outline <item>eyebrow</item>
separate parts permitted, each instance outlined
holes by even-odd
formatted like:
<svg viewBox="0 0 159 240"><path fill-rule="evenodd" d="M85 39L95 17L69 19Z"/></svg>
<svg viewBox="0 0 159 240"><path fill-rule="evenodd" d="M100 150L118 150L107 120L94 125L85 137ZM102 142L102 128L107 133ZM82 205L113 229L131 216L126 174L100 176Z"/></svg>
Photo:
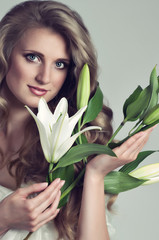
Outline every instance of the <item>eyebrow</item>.
<svg viewBox="0 0 159 240"><path fill-rule="evenodd" d="M26 50L23 50L24 52L33 53L43 58L44 58L44 55L43 54L39 52L34 50L28 50L30 49ZM57 61L64 61L68 63L69 64L70 63L70 59L69 58L65 58L61 57L63 58L58 58Z"/></svg>

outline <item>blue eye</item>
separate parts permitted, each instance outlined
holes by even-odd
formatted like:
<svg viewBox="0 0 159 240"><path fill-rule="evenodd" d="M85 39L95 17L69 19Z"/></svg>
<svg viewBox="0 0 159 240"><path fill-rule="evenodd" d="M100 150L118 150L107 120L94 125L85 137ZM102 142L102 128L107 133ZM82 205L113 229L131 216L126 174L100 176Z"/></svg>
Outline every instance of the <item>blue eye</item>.
<svg viewBox="0 0 159 240"><path fill-rule="evenodd" d="M26 57L27 60L33 62L39 62L39 57L37 55L33 54L27 54Z"/></svg>
<svg viewBox="0 0 159 240"><path fill-rule="evenodd" d="M64 69L65 67L65 63L59 61L57 62L56 63L56 67L60 69Z"/></svg>

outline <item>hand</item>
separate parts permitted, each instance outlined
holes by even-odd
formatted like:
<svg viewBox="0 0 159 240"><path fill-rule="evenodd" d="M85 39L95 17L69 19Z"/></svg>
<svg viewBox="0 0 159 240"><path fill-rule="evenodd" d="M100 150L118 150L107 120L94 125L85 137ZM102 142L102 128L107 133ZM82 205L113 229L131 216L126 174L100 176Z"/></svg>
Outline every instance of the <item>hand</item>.
<svg viewBox="0 0 159 240"><path fill-rule="evenodd" d="M63 185L64 185L64 181L60 181L60 179L55 179L47 188L47 183L38 183L24 188L20 188L10 195L3 200L0 204L0 232L4 232L10 229L20 229L27 230L33 232L49 221L55 218L59 212L59 209L57 209L59 202L61 193L60 190ZM37 196L31 199L28 199L28 196L33 193L39 193Z"/></svg>
<svg viewBox="0 0 159 240"><path fill-rule="evenodd" d="M131 162L136 159L139 153L148 140L149 136L152 131L154 127L153 127L145 131L141 132L140 132L131 137L120 146L113 149L113 150L117 157L112 157L108 155L102 154L97 156L90 161L87 165L86 171L87 171L95 177L96 176L100 178L104 178L105 175L119 167L120 167L125 164Z"/></svg>

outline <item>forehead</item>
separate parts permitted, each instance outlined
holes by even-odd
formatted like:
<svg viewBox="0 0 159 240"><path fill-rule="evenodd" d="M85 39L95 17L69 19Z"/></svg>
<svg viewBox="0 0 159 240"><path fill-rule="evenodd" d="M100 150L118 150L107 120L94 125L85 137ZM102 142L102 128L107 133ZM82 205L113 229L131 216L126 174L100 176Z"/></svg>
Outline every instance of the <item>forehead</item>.
<svg viewBox="0 0 159 240"><path fill-rule="evenodd" d="M15 47L16 48L22 49L25 50L31 50L39 52L43 54L52 55L54 52L54 55L60 56L65 58L69 58L69 53L66 42L63 36L60 34L56 32L53 32L51 29L47 28L30 28L24 32L22 36L17 43Z"/></svg>

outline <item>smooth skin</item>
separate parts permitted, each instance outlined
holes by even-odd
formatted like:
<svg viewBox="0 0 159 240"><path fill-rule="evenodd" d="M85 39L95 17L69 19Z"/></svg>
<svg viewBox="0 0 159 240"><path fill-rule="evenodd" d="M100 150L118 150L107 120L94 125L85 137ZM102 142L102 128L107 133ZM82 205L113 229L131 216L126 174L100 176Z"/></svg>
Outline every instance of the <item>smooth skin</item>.
<svg viewBox="0 0 159 240"><path fill-rule="evenodd" d="M55 218L59 212L58 206L61 194L60 189L64 185L64 181L59 180L61 179L56 179L49 187L47 183L34 184L28 187L18 189L12 194L5 198L0 204L1 213L0 214L1 218L0 226L1 234L5 232L10 229L24 229L33 232L49 221ZM32 199L28 199L29 195L34 193L38 193L41 192L41 193Z"/></svg>
<svg viewBox="0 0 159 240"><path fill-rule="evenodd" d="M87 166L85 175L82 202L79 221L78 236L77 240L98 240L96 239L105 240L109 240L108 230L106 226L105 207L104 182L104 177L111 171L127 163L131 162L136 159L138 154L146 143L153 128L144 131L146 132L141 132L135 135L128 140L119 147L118 147L113 150L117 157L112 157L103 154L98 156L94 158L89 162Z"/></svg>
<svg viewBox="0 0 159 240"><path fill-rule="evenodd" d="M84 185L78 229L78 240L94 240L98 239L103 240L109 240L108 230L106 225L105 208L104 181L104 176L111 171L135 159L147 141L152 130L153 129L148 129L147 131L136 134L120 146L114 149L115 154L119 157L113 157L102 154L92 159L87 166L84 181ZM56 179L48 188L46 183L34 184L28 187L18 189L12 194L4 199L0 204L0 232L1 234L8 230L13 228L18 229L24 229L33 232L49 221L55 218L59 212L58 205L60 198L60 190L64 183L64 181L60 181L60 179ZM33 199L27 199L28 195L38 192L42 192Z"/></svg>
<svg viewBox="0 0 159 240"><path fill-rule="evenodd" d="M1 95L9 102L9 119L6 128L0 132L0 141L1 147L5 156L10 157L20 148L24 138L24 130L30 115L24 107L25 104L32 108L37 107L40 98L39 94L45 91L44 97L47 102L56 96L63 84L66 78L70 57L68 53L64 39L60 35L53 32L46 28L30 29L26 31L13 50L11 56L10 67L1 91ZM152 129L150 129L142 133L139 133L132 137L119 147L114 149L117 157L113 157L106 155L100 155L92 159L87 165L84 181L84 185L82 199L78 229L78 235L77 239L82 240L108 240L109 238L106 224L105 213L104 176L113 170L135 159L147 141ZM47 187L47 183L38 183L23 188L17 189L15 179L10 175L5 165L0 171L0 185L10 188L15 191L0 202L0 235L11 229L22 229L34 232L43 225L56 217L59 211L58 206L61 194L60 190L64 183L62 180L57 179ZM28 199L29 195L33 193L39 193L35 198Z"/></svg>
<svg viewBox="0 0 159 240"><path fill-rule="evenodd" d="M48 103L51 100L57 95L63 84L66 78L70 58L65 41L59 34L55 33L48 29L42 28L34 28L26 31L22 37L18 42L13 50L10 58L11 64L8 72L6 76L6 81L9 89L19 102L24 108L24 103L30 107L37 107L39 100L40 96L35 94L31 91L31 87L38 88L46 90L46 92L43 96Z"/></svg>
<svg viewBox="0 0 159 240"><path fill-rule="evenodd" d="M9 105L9 116L6 128L0 131L0 143L4 156L13 160L18 156L13 154L17 152L20 147L24 139L24 132L26 124L31 117L24 105L27 105L32 108L37 107L40 97L41 92L45 93L43 96L47 102L54 98L58 93L62 86L66 78L70 59L69 53L67 51L66 44L62 36L46 28L31 28L25 32L21 39L20 39L11 53L9 69L4 83L1 89L1 94L7 101ZM64 182L57 178L48 188L46 183L38 183L24 188L16 189L16 181L9 173L6 165L0 169L0 185L16 191L0 202L0 235L12 228L18 229L22 229L30 231L35 231L45 223L55 218L59 211L57 208L59 203L61 191L60 190L64 183ZM29 194L42 192L34 198L28 200ZM31 92L31 88L36 89Z"/></svg>

